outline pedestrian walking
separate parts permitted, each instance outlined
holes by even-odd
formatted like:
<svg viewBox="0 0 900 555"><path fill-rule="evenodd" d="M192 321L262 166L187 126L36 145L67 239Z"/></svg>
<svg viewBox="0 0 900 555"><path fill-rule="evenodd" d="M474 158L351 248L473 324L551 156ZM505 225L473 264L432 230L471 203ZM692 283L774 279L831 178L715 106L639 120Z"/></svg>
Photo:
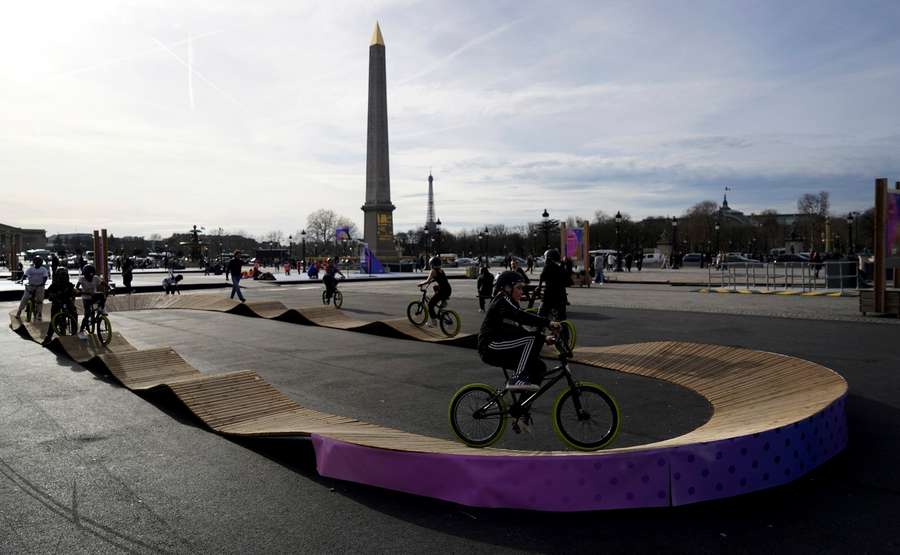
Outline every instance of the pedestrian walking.
<svg viewBox="0 0 900 555"><path fill-rule="evenodd" d="M243 262L240 258L240 251L236 250L231 260L228 262L226 274L226 282L230 277L232 285L232 289L230 298L233 299L237 295L241 302L245 302L245 298L242 294L240 286L240 282L242 275L242 270Z"/></svg>
<svg viewBox="0 0 900 555"><path fill-rule="evenodd" d="M602 286L604 279L604 257L602 254L598 254L598 255L594 257L594 261L595 273L594 282L600 286Z"/></svg>
<svg viewBox="0 0 900 555"><path fill-rule="evenodd" d="M132 289L133 272L134 266L134 261L132 257L129 257L124 260L122 268L122 275L123 283L126 293L131 293Z"/></svg>
<svg viewBox="0 0 900 555"><path fill-rule="evenodd" d="M477 294L479 301L479 312L485 312L485 303L492 298L494 283L494 277L493 275L486 266L482 266L476 284Z"/></svg>

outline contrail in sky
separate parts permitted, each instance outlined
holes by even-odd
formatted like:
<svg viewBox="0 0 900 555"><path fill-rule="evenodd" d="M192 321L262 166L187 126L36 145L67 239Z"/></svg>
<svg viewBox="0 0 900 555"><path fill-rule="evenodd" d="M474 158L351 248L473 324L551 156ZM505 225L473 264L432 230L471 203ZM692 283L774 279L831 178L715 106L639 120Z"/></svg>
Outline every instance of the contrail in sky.
<svg viewBox="0 0 900 555"><path fill-rule="evenodd" d="M193 85L193 73L192 69L193 61L193 54L192 39L189 32L188 37L188 64L187 68L188 72L188 90L191 109L193 111L195 108Z"/></svg>
<svg viewBox="0 0 900 555"><path fill-rule="evenodd" d="M195 69L186 61L179 56L170 48L154 37L150 37L173 57L188 69L191 74L195 75L230 101L238 105L242 104L229 94L216 85L201 73Z"/></svg>
<svg viewBox="0 0 900 555"><path fill-rule="evenodd" d="M471 40L426 68L398 82L398 84L403 84L428 74L434 71L467 50L488 41L501 34L513 26L527 18L523 17L507 23L489 32L475 38Z"/></svg>
<svg viewBox="0 0 900 555"><path fill-rule="evenodd" d="M138 52L129 56L111 59L95 64L62 72L51 77L52 78L59 78L72 76L87 72L105 68L132 61L157 53L165 48L164 44L162 48L158 47ZM171 46L178 46L190 40L194 40L216 35L226 31L224 29L220 29L191 37L188 39L175 42Z"/></svg>

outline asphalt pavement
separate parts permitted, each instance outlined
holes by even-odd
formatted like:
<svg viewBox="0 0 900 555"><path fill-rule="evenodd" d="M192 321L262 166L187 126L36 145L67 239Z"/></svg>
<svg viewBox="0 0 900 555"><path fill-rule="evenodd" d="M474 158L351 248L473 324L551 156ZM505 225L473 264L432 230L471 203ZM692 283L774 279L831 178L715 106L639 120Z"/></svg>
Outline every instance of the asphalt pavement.
<svg viewBox="0 0 900 555"><path fill-rule="evenodd" d="M662 339L716 343L778 352L805 358L837 370L851 383L848 410L851 440L846 452L793 484L745 496L677 508L568 514L474 509L317 476L309 442L301 439L230 440L206 430L176 401L161 393L134 394L107 379L7 332L0 336L0 549L4 552L493 552L497 551L608 552L896 552L900 413L900 351L896 347L897 328L879 320L843 321L841 299L757 300L757 316L738 306L738 314L723 313L722 299L705 296L686 312L681 291L624 286L572 291L571 316L578 326L580 345L603 345ZM221 314L186 311L148 311L113 314L113 325L138 347L171 345L204 373L252 368L302 405L419 433L447 437L446 404L455 387L471 381L498 381L470 350ZM662 382L578 367L613 392L626 414L618 447L679 435L709 417L706 402L690 392ZM401 316L416 290L409 283L343 284L346 311L364 320ZM261 288L248 293L298 306L319 303L320 285ZM546 414L536 414L539 427L534 437L506 435L507 448L563 448L550 431ZM480 320L474 298L457 282L452 306L462 314L465 331L476 331ZM798 318L783 306L812 307L829 319ZM631 308L649 297L658 297L651 309Z"/></svg>

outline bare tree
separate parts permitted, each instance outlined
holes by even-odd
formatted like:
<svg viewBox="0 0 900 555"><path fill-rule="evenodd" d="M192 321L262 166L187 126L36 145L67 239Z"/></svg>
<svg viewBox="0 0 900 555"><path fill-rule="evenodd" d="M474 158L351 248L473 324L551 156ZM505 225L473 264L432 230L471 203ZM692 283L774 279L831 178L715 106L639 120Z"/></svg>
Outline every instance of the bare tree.
<svg viewBox="0 0 900 555"><path fill-rule="evenodd" d="M798 199L797 204L801 229L805 235L804 240L811 249L815 247L824 233L824 225L825 219L828 215L830 204L828 191L820 191L817 195L809 193L804 194Z"/></svg>
<svg viewBox="0 0 900 555"><path fill-rule="evenodd" d="M284 239L284 233L281 231L275 230L267 233L261 237L261 241L280 245Z"/></svg>

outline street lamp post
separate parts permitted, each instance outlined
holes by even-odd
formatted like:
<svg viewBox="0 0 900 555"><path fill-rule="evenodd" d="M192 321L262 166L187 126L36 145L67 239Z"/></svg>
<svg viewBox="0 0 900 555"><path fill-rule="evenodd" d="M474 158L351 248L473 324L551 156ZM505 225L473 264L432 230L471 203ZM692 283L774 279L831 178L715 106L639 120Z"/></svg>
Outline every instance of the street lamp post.
<svg viewBox="0 0 900 555"><path fill-rule="evenodd" d="M293 236L289 234L289 248L288 259L290 262L293 258Z"/></svg>
<svg viewBox="0 0 900 555"><path fill-rule="evenodd" d="M621 240L620 230L620 226L623 218L619 210L616 212L615 219L616 247L616 265L615 272L622 272Z"/></svg>
<svg viewBox="0 0 900 555"><path fill-rule="evenodd" d="M545 243L545 250L549 249L549 230L550 224L549 217L550 215L546 208L545 208L541 216L542 218L542 224L544 233Z"/></svg>
<svg viewBox="0 0 900 555"><path fill-rule="evenodd" d="M435 222L435 250L439 255L441 251L441 227L442 223L439 217Z"/></svg>
<svg viewBox="0 0 900 555"><path fill-rule="evenodd" d="M429 229L426 227L424 230L425 242L426 258L430 257L431 253L429 238Z"/></svg>
<svg viewBox="0 0 900 555"><path fill-rule="evenodd" d="M853 254L855 251L855 246L853 240L853 230L854 216L853 212L849 212L846 219L848 226L848 254Z"/></svg>
<svg viewBox="0 0 900 555"><path fill-rule="evenodd" d="M716 241L716 245L717 255L720 250L721 250L720 235L720 224L718 220L717 219L715 223Z"/></svg>
<svg viewBox="0 0 900 555"><path fill-rule="evenodd" d="M673 235L672 236L672 262L671 266L674 270L678 268L678 244L677 233L678 221L676 217L673 217L672 220Z"/></svg>
<svg viewBox="0 0 900 555"><path fill-rule="evenodd" d="M306 249L305 242L306 232L304 228L301 232L301 244L302 242L301 250L301 264L304 271L306 267L306 259L305 261L306 253Z"/></svg>

